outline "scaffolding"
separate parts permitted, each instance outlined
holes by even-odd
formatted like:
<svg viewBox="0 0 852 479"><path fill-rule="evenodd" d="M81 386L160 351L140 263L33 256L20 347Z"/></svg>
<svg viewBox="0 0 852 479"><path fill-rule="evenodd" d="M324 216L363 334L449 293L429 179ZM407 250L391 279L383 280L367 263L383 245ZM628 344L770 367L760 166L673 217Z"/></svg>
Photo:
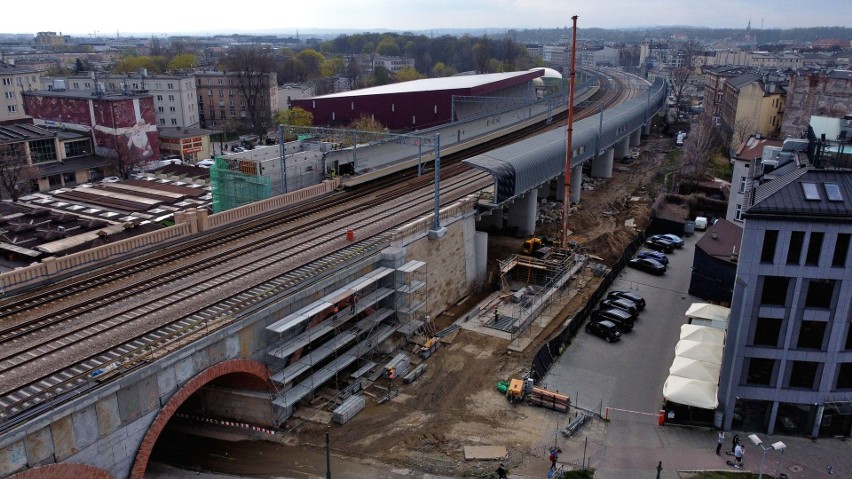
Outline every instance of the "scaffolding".
<svg viewBox="0 0 852 479"><path fill-rule="evenodd" d="M401 333L407 338L423 326L422 316L425 303L426 281L424 262L411 261L398 268L379 267L312 302L266 327L270 338L266 356L273 383L278 391L273 400L279 425L293 414L295 404L311 396L332 378L338 391L347 387L339 381L356 381L376 366L376 362L367 360L365 364L353 366L395 333ZM354 373L347 375L341 372L358 368Z"/></svg>
<svg viewBox="0 0 852 479"><path fill-rule="evenodd" d="M231 162L217 156L214 164L210 169L210 175L213 212L217 213L272 197L272 179L259 174L257 164L253 162L236 160Z"/></svg>

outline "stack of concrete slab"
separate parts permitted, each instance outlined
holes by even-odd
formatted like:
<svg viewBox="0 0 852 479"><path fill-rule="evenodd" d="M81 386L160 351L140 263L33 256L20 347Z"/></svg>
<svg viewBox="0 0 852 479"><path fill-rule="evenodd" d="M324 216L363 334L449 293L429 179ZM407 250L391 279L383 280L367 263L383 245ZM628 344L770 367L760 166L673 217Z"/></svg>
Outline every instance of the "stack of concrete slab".
<svg viewBox="0 0 852 479"><path fill-rule="evenodd" d="M339 424L345 424L353 417L363 410L366 404L366 401L362 395L354 395L350 397L339 406L333 410L333 420Z"/></svg>

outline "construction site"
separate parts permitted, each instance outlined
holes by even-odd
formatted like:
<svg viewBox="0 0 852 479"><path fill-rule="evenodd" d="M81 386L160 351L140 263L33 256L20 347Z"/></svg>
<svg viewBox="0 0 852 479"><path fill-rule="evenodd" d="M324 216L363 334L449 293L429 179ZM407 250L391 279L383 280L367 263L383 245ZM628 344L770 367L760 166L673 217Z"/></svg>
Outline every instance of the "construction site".
<svg viewBox="0 0 852 479"><path fill-rule="evenodd" d="M489 234L488 277L490 282L443 313L406 333L410 340L388 359L379 359L356 372L359 379L346 388L323 387L307 398L280 425L281 431L273 436L259 434L264 441L231 444L230 449L247 453L286 454L289 462L302 464L323 450L325 433L329 432L332 455L347 462L365 461L452 477L480 477L491 473L497 459L517 470L544 461L561 430L560 444L573 440L564 433L582 425L566 391L547 390L547 383L530 381L533 359L544 344L561 334L570 318L583 307L610 267L622 256L625 249L650 223L651 209L661 168L665 165L671 141L655 130L637 153L635 163L615 167L611 179L584 181L582 202L570 208L570 252L550 245L550 238L559 236L561 203L544 201L540 203L535 240ZM259 477L279 474L281 465L210 460L200 470ZM154 456L158 462L187 467L184 461L166 439ZM363 298L356 305L351 292L344 292L353 307L369 307ZM298 362L282 370L281 375L297 374ZM212 440L234 442L239 438L212 434ZM586 428L604 427L597 421L592 421ZM340 318L350 314L343 304ZM320 463L314 469L321 475Z"/></svg>

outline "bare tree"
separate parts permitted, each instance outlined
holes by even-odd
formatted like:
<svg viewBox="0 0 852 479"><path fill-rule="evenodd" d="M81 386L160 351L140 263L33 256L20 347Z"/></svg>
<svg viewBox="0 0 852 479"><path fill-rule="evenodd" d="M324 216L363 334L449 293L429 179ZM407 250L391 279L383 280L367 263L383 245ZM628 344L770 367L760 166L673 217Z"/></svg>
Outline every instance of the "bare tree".
<svg viewBox="0 0 852 479"><path fill-rule="evenodd" d="M275 72L276 66L272 52L264 47L253 45L231 47L221 62L228 70L236 73L238 78L237 86L242 97L246 103L246 109L248 116L249 127L253 133L258 134L261 138L265 137L267 129L272 125L269 89L277 86L271 82L271 74Z"/></svg>
<svg viewBox="0 0 852 479"><path fill-rule="evenodd" d="M691 40L679 45L677 50L673 55L675 60L672 65L670 82L672 87L672 93L674 97L674 115L676 121L684 105L686 87L695 73L696 63L696 57L700 54L703 49L702 44L695 40Z"/></svg>
<svg viewBox="0 0 852 479"><path fill-rule="evenodd" d="M27 158L23 143L10 143L6 144L0 144L0 186L3 190L3 196L10 198L14 203L24 194L28 192L29 187L31 180L38 177L39 170L30 164Z"/></svg>
<svg viewBox="0 0 852 479"><path fill-rule="evenodd" d="M742 117L736 121L731 134L730 144L729 145L731 149L737 149L748 137L756 132L756 126L754 120L750 118L746 118Z"/></svg>
<svg viewBox="0 0 852 479"><path fill-rule="evenodd" d="M678 175L680 183L696 183L705 178L709 170L711 159L715 150L722 144L722 138L719 128L715 123L711 114L705 112L699 119L697 127L692 128L684 143L681 163L678 169Z"/></svg>

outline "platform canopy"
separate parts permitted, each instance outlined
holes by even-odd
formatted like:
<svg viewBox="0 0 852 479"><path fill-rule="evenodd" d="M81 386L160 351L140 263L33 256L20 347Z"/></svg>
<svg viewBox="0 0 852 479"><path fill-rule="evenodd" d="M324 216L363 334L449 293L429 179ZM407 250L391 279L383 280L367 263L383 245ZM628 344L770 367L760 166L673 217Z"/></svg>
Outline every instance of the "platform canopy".
<svg viewBox="0 0 852 479"><path fill-rule="evenodd" d="M692 324L685 324L681 326L680 339L698 341L705 344L724 345L725 341L725 330Z"/></svg>
<svg viewBox="0 0 852 479"><path fill-rule="evenodd" d="M680 357L675 357L670 370L670 375L699 380L717 383L720 375L720 369L719 365L703 361Z"/></svg>
<svg viewBox="0 0 852 479"><path fill-rule="evenodd" d="M717 395L725 340L725 330L711 327L686 324L681 327L680 339L675 348L675 357L669 371L670 374L663 387L663 393L665 400L688 406L706 409L715 409L718 405Z"/></svg>

